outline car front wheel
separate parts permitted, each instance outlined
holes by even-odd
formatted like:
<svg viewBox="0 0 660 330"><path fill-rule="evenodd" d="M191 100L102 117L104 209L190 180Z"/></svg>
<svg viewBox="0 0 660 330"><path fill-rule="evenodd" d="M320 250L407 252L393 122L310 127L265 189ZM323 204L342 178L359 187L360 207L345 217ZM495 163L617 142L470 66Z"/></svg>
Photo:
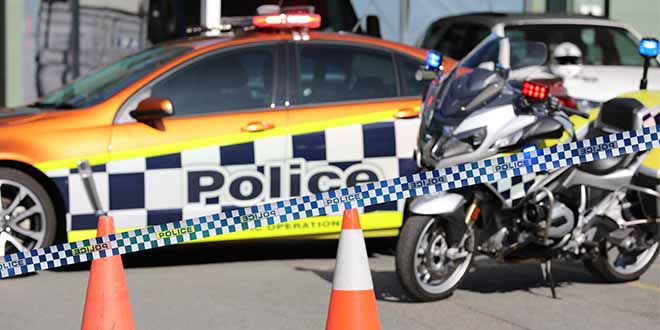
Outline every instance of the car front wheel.
<svg viewBox="0 0 660 330"><path fill-rule="evenodd" d="M33 178L23 172L10 168L0 168L0 255L5 255L21 251L47 246L53 243L56 231L56 213L52 200L42 185Z"/></svg>

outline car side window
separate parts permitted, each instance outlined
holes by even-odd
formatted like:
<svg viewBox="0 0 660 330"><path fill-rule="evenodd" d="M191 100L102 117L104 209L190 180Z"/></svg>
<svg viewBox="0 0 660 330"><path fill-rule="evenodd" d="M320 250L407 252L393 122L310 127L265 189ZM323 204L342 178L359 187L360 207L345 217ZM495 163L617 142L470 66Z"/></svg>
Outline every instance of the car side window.
<svg viewBox="0 0 660 330"><path fill-rule="evenodd" d="M614 46L618 53L619 57L619 62L621 65L634 66L643 66L643 61L642 57L638 54L638 44L634 42L634 37L627 31L622 31L611 29L610 32L613 38Z"/></svg>
<svg viewBox="0 0 660 330"><path fill-rule="evenodd" d="M175 111L175 116L185 116L257 108L270 108L273 98L274 54L273 47L263 47L259 46L212 55L188 65L153 85L151 89L151 96L168 98L172 101Z"/></svg>
<svg viewBox="0 0 660 330"><path fill-rule="evenodd" d="M297 91L293 101L297 104L308 104L397 97L397 85L392 54L368 48L327 45L297 45L298 74L295 78L297 85Z"/></svg>
<svg viewBox="0 0 660 330"><path fill-rule="evenodd" d="M462 46L468 33L468 25L462 23L458 23L452 25L446 29L444 33L437 43L433 48L439 51L445 55L454 58L460 59L465 55L462 50L463 46Z"/></svg>
<svg viewBox="0 0 660 330"><path fill-rule="evenodd" d="M401 92L401 96L421 96L422 92L428 83L428 81L418 81L415 77L416 72L420 67L424 65L424 62L420 60L414 60L408 57L402 56L398 56L399 74L402 89Z"/></svg>
<svg viewBox="0 0 660 330"><path fill-rule="evenodd" d="M467 55L474 47L490 33L490 30L485 26L477 24L467 23L454 23L445 30L443 35L438 39L436 44L432 48L441 52L446 56L451 57L456 59L460 59Z"/></svg>

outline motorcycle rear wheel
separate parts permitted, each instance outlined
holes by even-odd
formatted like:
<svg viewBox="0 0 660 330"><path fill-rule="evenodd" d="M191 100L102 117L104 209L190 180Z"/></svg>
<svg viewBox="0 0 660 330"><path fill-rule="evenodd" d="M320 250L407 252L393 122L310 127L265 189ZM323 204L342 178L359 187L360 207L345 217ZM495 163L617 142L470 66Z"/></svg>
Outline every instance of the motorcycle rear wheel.
<svg viewBox="0 0 660 330"><path fill-rule="evenodd" d="M651 232L655 233L655 242L648 248L635 255L626 256L620 249L611 243L605 240L599 244L599 252L598 257L591 259L584 260L585 266L591 274L606 282L613 283L632 281L636 280L652 266L660 251L660 224L647 225L648 226L655 226ZM624 264L626 258L633 262Z"/></svg>

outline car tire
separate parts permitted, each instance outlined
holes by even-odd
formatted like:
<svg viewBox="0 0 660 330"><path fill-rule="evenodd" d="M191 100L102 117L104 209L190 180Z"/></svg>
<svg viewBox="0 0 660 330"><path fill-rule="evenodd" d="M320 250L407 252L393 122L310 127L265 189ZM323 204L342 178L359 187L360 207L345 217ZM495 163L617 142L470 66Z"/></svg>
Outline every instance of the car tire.
<svg viewBox="0 0 660 330"><path fill-rule="evenodd" d="M55 239L57 230L57 217L53 200L44 187L33 177L19 170L0 166L0 201L2 207L0 211L0 235L4 236L0 240L4 246L0 246L0 255L17 252L19 250L40 248L51 245ZM16 197L24 195L19 202L15 202ZM22 247L15 245L17 241Z"/></svg>

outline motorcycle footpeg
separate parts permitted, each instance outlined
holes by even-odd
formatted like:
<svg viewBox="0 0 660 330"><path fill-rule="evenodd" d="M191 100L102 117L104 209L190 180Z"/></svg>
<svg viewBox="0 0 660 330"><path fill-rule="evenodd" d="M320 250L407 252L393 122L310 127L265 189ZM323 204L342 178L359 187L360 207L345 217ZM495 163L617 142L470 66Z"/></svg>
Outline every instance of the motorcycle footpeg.
<svg viewBox="0 0 660 330"><path fill-rule="evenodd" d="M446 257L452 260L457 260L466 258L469 254L469 252L465 250L454 247L452 247L447 250L446 254Z"/></svg>

